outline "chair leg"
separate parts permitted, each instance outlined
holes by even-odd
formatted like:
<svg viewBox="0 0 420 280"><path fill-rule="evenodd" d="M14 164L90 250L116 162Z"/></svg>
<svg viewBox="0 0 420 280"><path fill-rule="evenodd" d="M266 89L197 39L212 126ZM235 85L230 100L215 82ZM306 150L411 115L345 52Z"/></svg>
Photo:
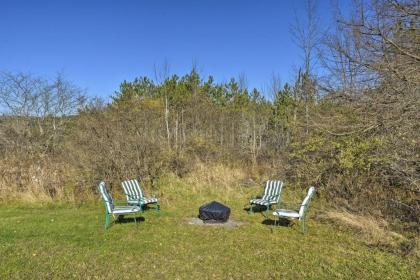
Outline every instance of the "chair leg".
<svg viewBox="0 0 420 280"><path fill-rule="evenodd" d="M275 229L276 225L276 221L274 216L274 224L273 222L272 226L270 230L272 234L273 233Z"/></svg>
<svg viewBox="0 0 420 280"><path fill-rule="evenodd" d="M288 226L291 230L295 224L295 219L291 218L287 218L288 223L287 224L287 228Z"/></svg>
<svg viewBox="0 0 420 280"><path fill-rule="evenodd" d="M248 214L253 214L253 206L251 203L248 211Z"/></svg>
<svg viewBox="0 0 420 280"><path fill-rule="evenodd" d="M305 219L302 219L301 222L301 231L305 236L306 230L306 223Z"/></svg>
<svg viewBox="0 0 420 280"><path fill-rule="evenodd" d="M160 210L160 205L158 204L156 204L156 211L159 212Z"/></svg>
<svg viewBox="0 0 420 280"><path fill-rule="evenodd" d="M270 205L268 205L267 207L266 205L265 216L264 214L265 218L268 218L268 213L270 209Z"/></svg>
<svg viewBox="0 0 420 280"><path fill-rule="evenodd" d="M107 212L106 214L105 221L105 231L108 227L110 222L110 216Z"/></svg>

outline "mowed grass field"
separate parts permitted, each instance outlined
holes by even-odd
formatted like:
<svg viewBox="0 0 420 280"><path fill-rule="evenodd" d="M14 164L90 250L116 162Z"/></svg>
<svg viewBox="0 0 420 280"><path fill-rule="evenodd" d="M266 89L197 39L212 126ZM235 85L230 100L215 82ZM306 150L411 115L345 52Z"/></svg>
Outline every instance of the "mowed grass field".
<svg viewBox="0 0 420 280"><path fill-rule="evenodd" d="M180 181L170 183L163 181L161 186L162 208L160 214L150 209L142 215L144 219L136 224L127 218L120 223L113 224L106 232L103 228L104 222L104 207L99 201L85 204L7 204L0 206L0 279L382 279L416 279L418 272L412 260L365 246L354 234L320 222L313 219L314 212L309 207L309 227L307 235L300 234L298 226L291 227L281 226L275 228L262 222L264 218L259 212L249 216L243 209L249 195L258 193L262 188L255 187L243 189L199 188L191 187ZM187 223L189 218L197 216L199 205L214 199L229 205L232 210L231 218L244 223L240 226L231 228L223 227L191 225ZM295 200L304 194L293 192L285 186L282 200ZM318 207L316 197L310 207ZM115 186L114 194L120 189Z"/></svg>

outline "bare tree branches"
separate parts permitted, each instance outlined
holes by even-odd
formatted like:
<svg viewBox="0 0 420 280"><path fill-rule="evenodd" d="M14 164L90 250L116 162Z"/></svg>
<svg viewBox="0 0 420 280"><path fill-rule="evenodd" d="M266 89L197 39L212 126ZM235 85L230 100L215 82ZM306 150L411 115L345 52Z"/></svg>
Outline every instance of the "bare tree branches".
<svg viewBox="0 0 420 280"><path fill-rule="evenodd" d="M319 18L317 14L317 6L315 1L311 0L305 0L304 3L305 5L304 14L300 15L295 11L295 19L294 23L290 26L290 31L293 40L298 47L302 50L303 54L303 68L306 73L311 74L316 63L316 55L315 51L320 42L321 34L320 27Z"/></svg>
<svg viewBox="0 0 420 280"><path fill-rule="evenodd" d="M0 74L0 108L3 108L3 113L13 116L28 117L65 116L75 114L85 100L82 90L64 79L60 74L51 82L22 73L16 73L4 72Z"/></svg>
<svg viewBox="0 0 420 280"><path fill-rule="evenodd" d="M420 84L420 32L419 27L420 17L419 13L420 5L417 0L398 1L382 0L366 2L357 1L351 18L342 16L340 12L336 13L337 23L337 31L325 37L324 41L325 45L323 59L323 64L335 79L340 90L351 93L364 91L380 84L386 84L397 93L402 93L410 89L418 88Z"/></svg>

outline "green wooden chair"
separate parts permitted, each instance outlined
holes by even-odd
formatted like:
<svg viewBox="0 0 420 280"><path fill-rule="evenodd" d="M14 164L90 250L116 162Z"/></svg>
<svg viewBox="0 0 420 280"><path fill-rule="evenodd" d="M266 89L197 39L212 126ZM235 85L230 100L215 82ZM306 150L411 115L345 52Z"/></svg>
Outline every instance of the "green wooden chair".
<svg viewBox="0 0 420 280"><path fill-rule="evenodd" d="M141 212L141 208L135 205L133 206L126 206L128 205L120 206L116 206L114 203L117 201L114 201L109 193L107 192L106 187L104 182L100 182L98 189L101 195L105 205L105 229L109 228L110 223L110 219L112 215L116 221L119 215L120 216L131 214L135 215L136 214L140 212ZM137 221L135 216L134 215L134 220L137 225ZM125 200L124 203L125 205Z"/></svg>
<svg viewBox="0 0 420 280"><path fill-rule="evenodd" d="M155 197L148 198L144 197L143 192L137 179L132 179L134 180L128 180L124 181L121 183L127 202L128 205L136 205L140 207L142 211L144 210L145 206L154 205L155 205L154 208L158 211L160 210L159 199Z"/></svg>
<svg viewBox="0 0 420 280"><path fill-rule="evenodd" d="M282 209L278 209L274 210L273 215L278 218L276 219L274 224L277 225L278 222L280 218L281 217L293 219L298 219L301 225L301 230L304 235L306 232L306 216L309 203L312 197L315 192L315 188L314 187L310 187L306 196L300 205L295 205L294 209L296 209L297 210ZM282 203L282 204L287 205L286 203Z"/></svg>
<svg viewBox="0 0 420 280"><path fill-rule="evenodd" d="M249 213L253 213L253 206L256 205L264 206L266 208L265 215L267 218L268 211L272 205L277 205L279 202L282 189L283 185L283 181L273 180L267 180L263 196L259 198L255 197L256 198L251 198L249 202Z"/></svg>

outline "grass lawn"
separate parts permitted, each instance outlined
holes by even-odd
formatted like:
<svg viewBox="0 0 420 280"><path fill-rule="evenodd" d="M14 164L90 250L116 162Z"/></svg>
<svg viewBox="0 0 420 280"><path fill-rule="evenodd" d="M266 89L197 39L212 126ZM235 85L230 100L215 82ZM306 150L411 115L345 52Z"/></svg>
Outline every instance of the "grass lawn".
<svg viewBox="0 0 420 280"><path fill-rule="evenodd" d="M256 188L243 190L238 193L228 191L224 193L219 190L190 190L179 182L162 189L163 200L160 214L151 209L143 214L144 220L136 225L130 221L113 224L109 230L104 231L104 208L102 204L94 203L79 206L58 204L21 206L17 205L0 205L0 279L382 279L415 279L418 273L412 261L363 245L353 234L313 220L309 209L309 230L306 236L299 233L299 226L274 228L261 222L265 219L259 213L249 215L242 209L248 195L256 192ZM186 219L196 216L200 205L213 198L231 206L233 219L243 222L242 226L231 228L188 225Z"/></svg>

